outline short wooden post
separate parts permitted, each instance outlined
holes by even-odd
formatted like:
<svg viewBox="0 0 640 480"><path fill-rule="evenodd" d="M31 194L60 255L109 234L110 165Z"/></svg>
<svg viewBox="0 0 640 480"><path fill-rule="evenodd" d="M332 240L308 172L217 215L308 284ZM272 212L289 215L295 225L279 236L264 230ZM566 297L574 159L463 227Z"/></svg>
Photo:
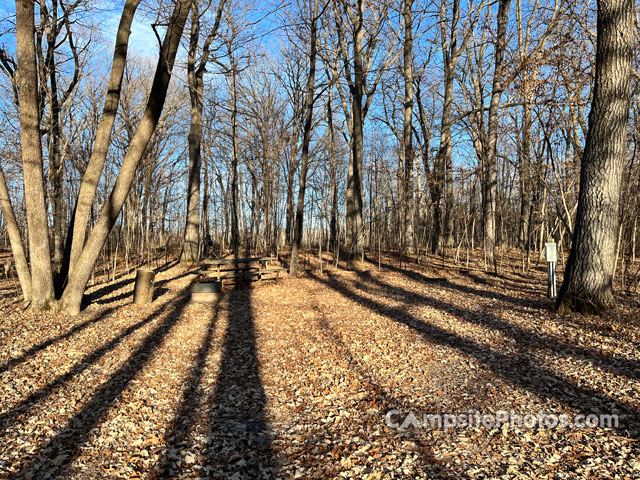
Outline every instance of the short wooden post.
<svg viewBox="0 0 640 480"><path fill-rule="evenodd" d="M154 271L149 270L137 269L134 290L134 297L133 302L136 304L144 304L151 303L153 300L155 273Z"/></svg>
<svg viewBox="0 0 640 480"><path fill-rule="evenodd" d="M552 242L545 243L545 257L547 262L548 278L548 288L547 293L550 298L555 298L557 294L556 291L556 274L557 252L556 243L552 241Z"/></svg>

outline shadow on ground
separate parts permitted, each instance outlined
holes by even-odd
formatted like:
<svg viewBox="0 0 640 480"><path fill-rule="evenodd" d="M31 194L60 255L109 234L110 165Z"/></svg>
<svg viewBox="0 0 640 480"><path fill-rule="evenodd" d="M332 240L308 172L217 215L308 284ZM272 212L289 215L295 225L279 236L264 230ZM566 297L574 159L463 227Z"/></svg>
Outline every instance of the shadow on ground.
<svg viewBox="0 0 640 480"><path fill-rule="evenodd" d="M331 276L327 279L311 274L312 278L358 304L391 320L408 326L419 333L426 341L452 348L473 358L505 381L544 398L556 401L581 413L609 415L616 412L620 417L619 432L634 439L639 433L640 418L634 405L617 399L605 393L578 384L573 380L535 362L533 353L536 348L543 348L561 356L574 355L580 360L585 360L602 368L607 368L613 372L636 378L640 373L640 368L637 363L626 359L610 358L576 346L559 343L553 339L539 334L518 330L516 326L505 322L497 317L465 310L427 295L420 295L397 286L393 286L365 274L356 288L351 288L337 276ZM400 301L409 304L427 305L442 311L450 312L463 321L483 324L515 339L517 346L515 352L503 351L481 344L435 325L425 319L410 314L401 306L388 306L368 296L380 290ZM623 360L627 362L625 370L618 371L615 364Z"/></svg>

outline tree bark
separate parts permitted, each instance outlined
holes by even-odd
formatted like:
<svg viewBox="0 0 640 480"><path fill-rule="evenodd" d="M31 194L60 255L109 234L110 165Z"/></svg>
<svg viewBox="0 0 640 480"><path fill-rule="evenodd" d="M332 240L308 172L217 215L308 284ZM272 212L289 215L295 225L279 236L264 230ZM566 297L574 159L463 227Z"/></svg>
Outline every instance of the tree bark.
<svg viewBox="0 0 640 480"><path fill-rule="evenodd" d="M203 80L204 71L197 68L196 61L200 31L199 13L194 3L192 8L190 41L188 53L187 66L188 83L191 107L191 115L190 130L188 136L189 160L187 194L187 214L183 247L180 262L191 263L197 262L199 258L200 203L200 184L201 162L203 95L204 91Z"/></svg>
<svg viewBox="0 0 640 480"><path fill-rule="evenodd" d="M187 213L181 261L187 263L194 263L198 261L200 256L200 199L202 159L203 115L204 75L209 58L210 48L212 42L217 35L225 3L225 0L221 0L218 6L215 22L203 45L200 62L197 61L200 33L200 13L197 0L192 5L192 18L187 63L187 71L191 110L190 129L188 137L189 153L189 160L187 194Z"/></svg>
<svg viewBox="0 0 640 480"><path fill-rule="evenodd" d="M613 288L616 242L616 236L619 220L620 185L622 176L622 169L626 154L627 127L631 94L631 66L634 42L635 3L631 0L598 0L597 41L594 91L585 148L581 166L578 206L572 246L563 282L556 305L558 312L577 311L584 314L595 314L615 307Z"/></svg>
<svg viewBox="0 0 640 480"><path fill-rule="evenodd" d="M487 263L492 265L497 273L497 265L495 256L496 240L496 219L498 166L497 161L498 111L500 98L504 89L504 55L506 48L506 31L508 20L511 0L499 0L497 19L497 35L494 50L494 70L487 131L487 147L485 157L483 210L484 218L484 250Z"/></svg>
<svg viewBox="0 0 640 480"><path fill-rule="evenodd" d="M19 281L22 291L24 300L27 302L31 300L31 287L32 289L31 275L27 261L22 240L7 187L2 167L0 165L0 207L6 226L17 271Z"/></svg>
<svg viewBox="0 0 640 480"><path fill-rule="evenodd" d="M151 270L138 269L136 273L133 302L135 304L145 304L152 303L154 294L155 272Z"/></svg>
<svg viewBox="0 0 640 480"><path fill-rule="evenodd" d="M16 40L17 44L19 104L20 117L24 191L29 233L29 245L31 266L32 294L32 309L50 309L54 298L53 280L48 235L47 214L43 181L43 162L40 129L40 121L38 85L38 73L36 63L34 5L33 0L16 0Z"/></svg>
<svg viewBox="0 0 640 480"><path fill-rule="evenodd" d="M310 19L309 70L306 87L305 116L305 120L303 130L303 138L301 154L301 169L298 194L294 232L294 239L292 247L290 270L291 275L297 275L297 267L298 253L301 245L303 230L304 201L308 171L309 155L309 149L311 138L315 89L315 83L317 44L318 0L314 0L313 8Z"/></svg>
<svg viewBox="0 0 640 480"><path fill-rule="evenodd" d="M75 267L70 273L68 284L60 300L63 311L72 314L79 313L82 296L96 261L119 214L135 177L135 172L158 122L163 108L179 43L191 6L192 0L178 0L169 23L160 53L155 75L144 114L123 159L120 171L110 195L105 202L100 215L82 251Z"/></svg>
<svg viewBox="0 0 640 480"><path fill-rule="evenodd" d="M404 154L404 180L403 191L405 199L404 204L404 247L407 254L414 254L414 229L415 207L413 178L414 158L412 136L413 82L412 56L413 52L413 31L412 12L413 0L405 0L403 13L404 23L404 37L403 52L404 72L403 70L405 92L404 107L403 130Z"/></svg>
<svg viewBox="0 0 640 480"><path fill-rule="evenodd" d="M58 94L55 54L58 32L57 1L53 0L51 15L48 21L46 38L47 46L45 60L45 65L48 76L50 91L50 111L48 139L49 175L51 182L51 193L50 193L53 218L53 262L58 270L62 262L63 250L63 233L64 211L63 179L64 165L62 160L60 144L62 140L62 135L60 122L61 110Z"/></svg>
<svg viewBox="0 0 640 480"><path fill-rule="evenodd" d="M363 0L358 0L356 17L357 21L354 31L354 53L353 58L354 82L349 85L351 96L352 131L351 146L351 152L348 170L346 201L346 220L347 244L349 248L349 258L361 258L364 254L363 222L362 164L364 152L363 127L364 120L363 111L363 102L365 77L362 53L362 45L364 33L363 24L364 13Z"/></svg>

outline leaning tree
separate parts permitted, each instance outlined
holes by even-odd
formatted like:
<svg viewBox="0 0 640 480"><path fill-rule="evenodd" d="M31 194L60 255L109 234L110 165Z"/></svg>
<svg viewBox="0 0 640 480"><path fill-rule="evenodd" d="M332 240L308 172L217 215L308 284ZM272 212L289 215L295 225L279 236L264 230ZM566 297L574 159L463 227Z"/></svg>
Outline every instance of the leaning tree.
<svg viewBox="0 0 640 480"><path fill-rule="evenodd" d="M126 0L116 36L113 64L103 112L95 137L92 154L85 171L74 213L72 228L67 240L70 244L61 279L61 294L55 297L49 242L43 171L43 157L40 133L39 84L35 38L35 5L33 0L16 0L16 40L18 83L24 192L27 217L30 260L30 276L23 272L20 282L29 282L30 286L23 285L23 291L30 301L33 309L60 309L68 313L78 313L86 286L100 253L115 223L134 180L137 168L158 123L163 107L183 29L193 0L178 0L167 24L166 34L160 49L158 63L144 114L132 138L111 193L105 200L97 220L85 241L90 211L110 143L115 115L119 104L123 75L127 59L127 49L131 25L140 0ZM14 256L19 257L24 248L20 237L13 236L11 244ZM5 218L11 218L13 209L2 188L2 207Z"/></svg>

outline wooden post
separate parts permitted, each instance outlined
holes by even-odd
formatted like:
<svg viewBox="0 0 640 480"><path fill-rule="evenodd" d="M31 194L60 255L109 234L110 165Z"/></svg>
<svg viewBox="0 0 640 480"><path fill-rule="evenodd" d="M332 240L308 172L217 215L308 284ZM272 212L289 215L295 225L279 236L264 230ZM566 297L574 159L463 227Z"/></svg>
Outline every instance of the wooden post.
<svg viewBox="0 0 640 480"><path fill-rule="evenodd" d="M134 295L133 304L144 304L151 303L153 300L155 272L150 270L138 269L136 275L134 290Z"/></svg>

